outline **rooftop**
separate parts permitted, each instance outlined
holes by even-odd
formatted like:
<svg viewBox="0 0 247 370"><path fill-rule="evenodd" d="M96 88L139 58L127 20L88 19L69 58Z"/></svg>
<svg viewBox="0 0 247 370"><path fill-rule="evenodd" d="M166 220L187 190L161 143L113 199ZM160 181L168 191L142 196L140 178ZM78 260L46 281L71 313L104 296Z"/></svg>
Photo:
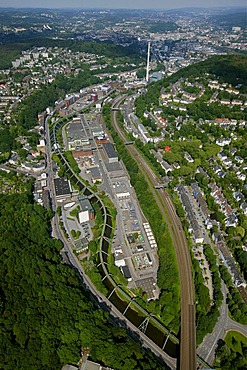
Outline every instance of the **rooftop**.
<svg viewBox="0 0 247 370"><path fill-rule="evenodd" d="M88 211L86 210L90 211L94 209L93 208L88 198L84 197L80 197L79 200L80 206L82 211Z"/></svg>
<svg viewBox="0 0 247 370"><path fill-rule="evenodd" d="M70 195L71 191L69 180L65 178L55 178L54 181L56 196L69 195Z"/></svg>
<svg viewBox="0 0 247 370"><path fill-rule="evenodd" d="M103 145L103 146L108 157L109 158L116 158L118 157L116 152L112 143L106 143L104 144Z"/></svg>
<svg viewBox="0 0 247 370"><path fill-rule="evenodd" d="M108 172L118 171L123 170L123 168L120 162L116 162L112 163L105 163L106 168Z"/></svg>

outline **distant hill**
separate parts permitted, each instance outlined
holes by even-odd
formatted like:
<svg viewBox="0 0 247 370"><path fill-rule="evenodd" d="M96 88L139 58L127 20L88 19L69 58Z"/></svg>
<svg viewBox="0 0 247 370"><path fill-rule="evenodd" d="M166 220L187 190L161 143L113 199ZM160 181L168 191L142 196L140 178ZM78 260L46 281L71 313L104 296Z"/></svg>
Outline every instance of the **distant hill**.
<svg viewBox="0 0 247 370"><path fill-rule="evenodd" d="M211 20L218 25L220 25L228 29L230 29L233 27L237 26L243 28L241 29L246 29L247 27L247 16L246 9L243 9L243 11L239 10L238 12L234 13L225 13L217 15L211 17Z"/></svg>

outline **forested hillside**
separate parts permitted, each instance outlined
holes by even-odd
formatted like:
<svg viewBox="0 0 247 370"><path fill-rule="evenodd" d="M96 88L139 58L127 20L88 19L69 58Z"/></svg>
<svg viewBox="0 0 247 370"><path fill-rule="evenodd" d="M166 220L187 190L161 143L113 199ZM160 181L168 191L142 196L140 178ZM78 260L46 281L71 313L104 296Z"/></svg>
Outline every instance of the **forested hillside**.
<svg viewBox="0 0 247 370"><path fill-rule="evenodd" d="M240 92L247 92L247 55L233 54L235 55L216 55L202 62L196 63L192 65L180 70L172 76L172 82L177 80L178 78L182 77L186 78L191 76L198 77L205 73L212 74L224 82L226 82L235 85L239 84L241 80L241 85Z"/></svg>
<svg viewBox="0 0 247 370"><path fill-rule="evenodd" d="M158 364L151 354L143 353L139 344L135 343L128 338L125 330L113 326L109 321L108 314L93 306L84 290L76 272L70 267L62 263L60 255L61 242L50 237L50 214L37 204L33 204L31 194L24 193L8 195L0 194L0 271L1 275L0 288L0 329L1 333L0 348L0 368L5 370L50 369L58 370L66 363L77 364L80 357L80 351L82 347L89 347L91 358L115 369L129 370L134 369L165 369Z"/></svg>
<svg viewBox="0 0 247 370"><path fill-rule="evenodd" d="M145 110L149 110L151 106L158 105L160 94L161 87L167 88L170 83L174 83L180 78L191 78L189 77L199 78L206 73L210 76L217 78L221 81L232 84L234 86L240 84L239 89L240 93L247 94L247 55L235 55L220 55L214 56L202 62L197 63L182 69L170 76L150 85L148 88L148 93L138 98L136 101L137 116L142 117ZM207 105L204 113L207 113L208 109Z"/></svg>

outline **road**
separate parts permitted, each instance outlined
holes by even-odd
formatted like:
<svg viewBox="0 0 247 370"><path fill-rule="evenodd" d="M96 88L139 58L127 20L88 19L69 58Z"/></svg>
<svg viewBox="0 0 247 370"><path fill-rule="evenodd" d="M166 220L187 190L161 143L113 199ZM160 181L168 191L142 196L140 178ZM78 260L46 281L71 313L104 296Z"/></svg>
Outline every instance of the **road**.
<svg viewBox="0 0 247 370"><path fill-rule="evenodd" d="M184 300L181 296L181 319L184 325L181 324L180 365L180 369L194 369L189 365L194 362L194 355L193 351L189 351L189 355L184 355L187 351L188 346L195 348L195 318L194 297L193 288L188 290L190 278L190 275L186 275L183 269L181 289L183 285L187 286L188 291L184 295ZM73 253L71 248L61 233L58 224L58 219L56 215L53 221L53 226L59 239L63 240L65 247L65 254L69 261L76 267L84 281L94 295L101 301L105 303L112 314L124 321L129 328L140 335L143 341L144 345L152 349L157 356L162 357L169 366L173 369L175 368L175 360L170 358L157 346L129 321L100 293L96 290L87 277L83 275L82 267ZM166 191L162 189L158 191L162 197L163 209L165 204L166 209L170 216L163 214L166 219L170 232L174 239L174 245L176 249L179 264L184 266L184 261L190 265L190 258L189 253L184 253L186 241L180 221L176 214L175 208ZM222 305L222 310L218 325L212 334L206 337L205 341L198 349L198 354L212 365L214 357L214 350L217 344L218 338L224 338L225 332L232 329L247 335L247 328L243 325L237 323L231 320L228 316L228 312L223 311L227 309ZM149 183L151 177L151 186L160 183L160 181L137 151L135 155L138 160L139 165L145 173L149 173ZM51 158L47 157L47 162L51 167ZM120 130L123 141L127 141L125 137ZM51 191L53 186L51 181ZM156 195L157 197L157 192L153 190ZM131 145L128 149L133 148ZM53 200L56 198L53 195ZM183 347L182 343L186 344Z"/></svg>
<svg viewBox="0 0 247 370"><path fill-rule="evenodd" d="M1 170L6 171L13 171L17 173L25 175L34 177L38 177L44 170L36 172L37 173L30 173L30 171L20 168L22 167L15 168L17 167L12 167L10 164L8 167L8 164L1 164L0 167Z"/></svg>
<svg viewBox="0 0 247 370"><path fill-rule="evenodd" d="M48 115L45 119L44 124L45 131L46 145L46 171L48 176L47 181L47 187L49 191L51 200L52 206L53 211L56 211L57 207L56 196L55 192L54 177L52 165L52 151L50 138L50 134L48 120Z"/></svg>
<svg viewBox="0 0 247 370"><path fill-rule="evenodd" d="M138 151L133 145L129 145L126 147L139 166L140 171L144 174L149 184L150 188L164 218L168 226L170 234L172 238L177 258L180 278L181 296L181 322L180 345L180 370L192 370L196 369L196 334L195 311L194 284L192 275L190 255L185 235L183 231L182 225L180 220L176 213L175 208L166 190L162 189L158 191L153 188L160 184L160 180L152 170ZM114 128L123 141L127 143L128 139L120 128L117 121L117 111L112 111L112 121ZM117 98L114 104L114 108L118 108L119 104L123 98Z"/></svg>
<svg viewBox="0 0 247 370"><path fill-rule="evenodd" d="M84 272L82 266L74 254L72 246L69 242L64 236L59 226L59 219L56 212L52 220L52 228L54 237L55 237L61 240L63 244L63 249L61 253L64 259L66 259L69 263L75 267L84 283L84 284L90 291L94 297L93 301L97 304L103 309L108 311L119 321L119 320L134 333L136 333L140 338L143 346L150 349L170 367L170 369L175 370L177 361L166 353L157 345L140 330L127 319L103 294L98 291L92 283L88 276ZM51 150L49 136L49 128L46 121L47 158L47 169L49 176L49 185L51 198L53 201L53 209L56 210L57 204L54 185L53 180L53 176L51 156Z"/></svg>
<svg viewBox="0 0 247 370"><path fill-rule="evenodd" d="M95 297L97 297L97 300L99 307L106 309L116 318L121 320L132 332L137 334L141 339L144 346L151 349L155 353L157 357L161 357L164 362L172 369L176 370L176 360L169 356L164 352L150 339L140 330L133 325L103 294L96 290L94 286L91 281L83 271L82 267L77 258L74 254L71 247L67 241L63 236L59 227L57 217L55 217L54 224L56 231L56 235L59 239L63 241L64 247L65 252L69 261L77 270L81 278L86 286Z"/></svg>
<svg viewBox="0 0 247 370"><path fill-rule="evenodd" d="M234 330L239 332L247 337L247 326L238 323L229 318L228 307L226 301L227 290L224 284L222 283L223 302L220 308L220 316L217 323L214 328L213 332L209 334L205 337L203 342L198 346L197 350L197 354L201 357L207 362L211 365L213 365L215 358L215 351L219 339L224 339L227 332L231 330Z"/></svg>

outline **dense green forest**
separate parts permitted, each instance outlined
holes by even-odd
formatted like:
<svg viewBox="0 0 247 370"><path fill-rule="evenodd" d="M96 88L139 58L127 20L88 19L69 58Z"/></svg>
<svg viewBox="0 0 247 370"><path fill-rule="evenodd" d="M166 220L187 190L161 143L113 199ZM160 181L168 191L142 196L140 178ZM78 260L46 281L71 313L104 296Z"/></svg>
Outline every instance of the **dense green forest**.
<svg viewBox="0 0 247 370"><path fill-rule="evenodd" d="M50 237L50 220L51 214L37 204L33 204L31 192L15 194L0 194L0 269L1 274L0 289L0 329L1 333L0 348L0 368L7 370L17 369L24 370L30 369L34 370L49 369L57 370L67 363L77 364L80 356L81 347L89 347L91 358L115 369L147 369L164 369L164 365L160 366L151 354L142 351L140 345L129 339L125 330L114 326L109 321L108 314L94 306L90 301L76 272L69 266L62 263L60 254L61 242Z"/></svg>
<svg viewBox="0 0 247 370"><path fill-rule="evenodd" d="M179 78L182 77L186 78L191 76L198 77L203 74L206 73L214 75L222 81L235 85L241 84L242 85L240 89L243 93L247 91L247 55L241 55L235 54L233 55L216 55L202 62L196 63L183 69L172 75L172 80L175 81Z"/></svg>

